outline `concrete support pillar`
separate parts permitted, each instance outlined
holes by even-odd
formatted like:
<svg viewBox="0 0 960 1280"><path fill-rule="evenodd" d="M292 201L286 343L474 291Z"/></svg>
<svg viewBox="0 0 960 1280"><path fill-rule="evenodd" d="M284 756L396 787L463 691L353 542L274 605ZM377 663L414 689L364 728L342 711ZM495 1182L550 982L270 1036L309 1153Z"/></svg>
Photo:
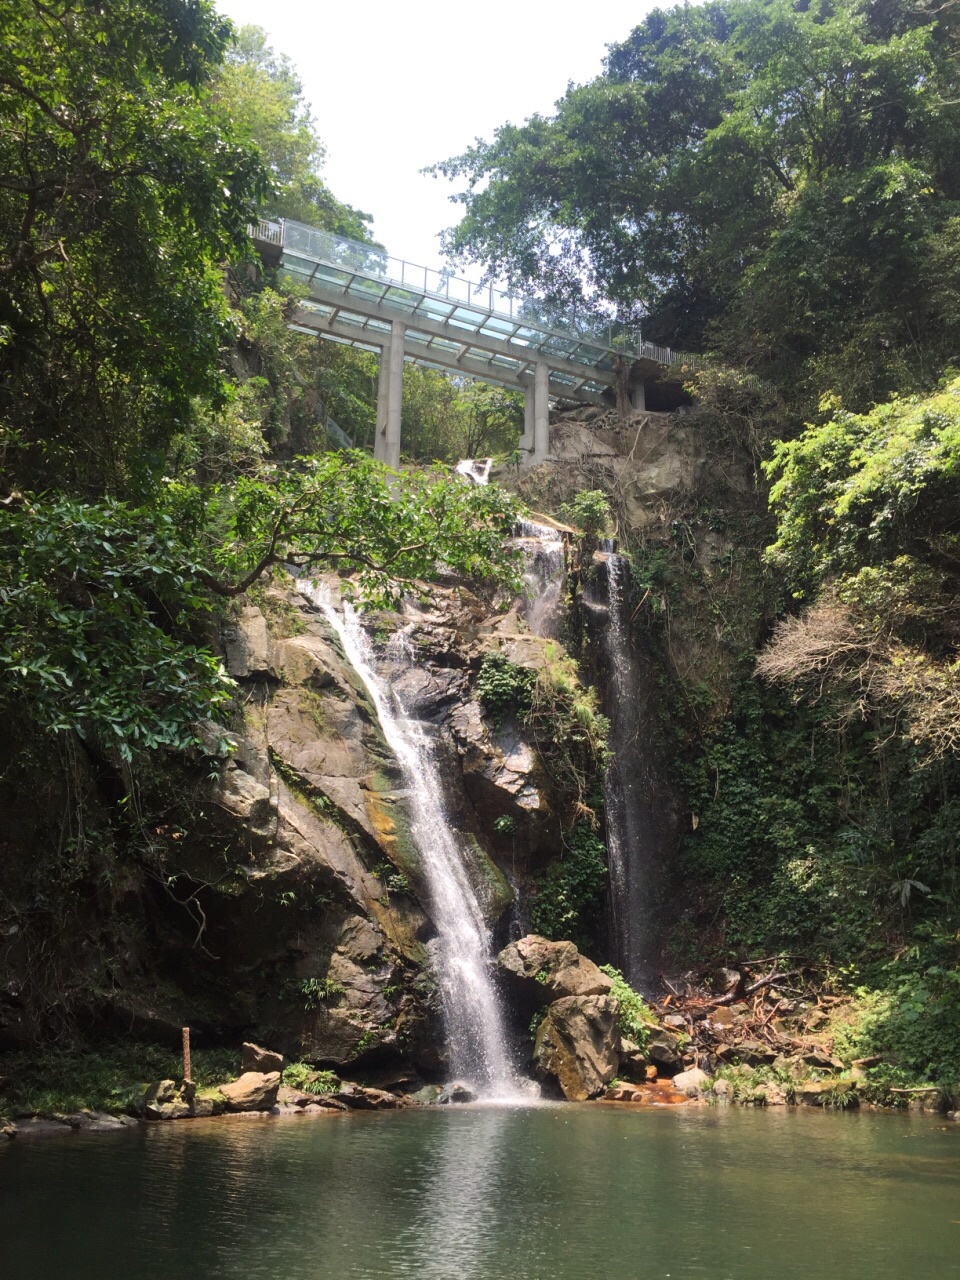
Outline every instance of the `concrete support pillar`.
<svg viewBox="0 0 960 1280"><path fill-rule="evenodd" d="M392 321L391 328L387 381L386 411L384 430L384 460L390 469L398 469L400 464L401 440L402 382L403 373L405 325L398 321Z"/></svg>
<svg viewBox="0 0 960 1280"><path fill-rule="evenodd" d="M645 385L642 378L637 378L631 385L629 389L629 397L631 405L634 410L645 410Z"/></svg>
<svg viewBox="0 0 960 1280"><path fill-rule="evenodd" d="M545 459L549 452L549 366L544 362L538 362L535 369L534 392L534 444L531 462L536 465Z"/></svg>
<svg viewBox="0 0 960 1280"><path fill-rule="evenodd" d="M535 421L535 387L533 381L524 387L524 429L518 445L519 450L529 452L534 449Z"/></svg>
<svg viewBox="0 0 960 1280"><path fill-rule="evenodd" d="M375 438L374 443L374 458L380 461L386 461L386 433L390 353L389 343L385 343L381 348L377 394Z"/></svg>

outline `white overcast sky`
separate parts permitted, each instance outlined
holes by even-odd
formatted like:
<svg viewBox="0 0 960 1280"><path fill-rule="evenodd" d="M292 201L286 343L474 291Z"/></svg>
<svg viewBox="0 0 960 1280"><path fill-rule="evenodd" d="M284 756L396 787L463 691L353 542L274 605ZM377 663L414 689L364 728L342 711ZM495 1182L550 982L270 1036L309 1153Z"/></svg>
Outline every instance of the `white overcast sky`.
<svg viewBox="0 0 960 1280"><path fill-rule="evenodd" d="M511 0L445 0L363 0L353 6L341 0L218 0L221 11L238 23L263 26L275 51L287 54L295 63L328 153L325 176L336 197L374 215L373 232L393 254L429 266L440 262L437 232L459 219L458 207L448 202L452 184L419 174L420 168L463 151L476 137L488 138L503 121L520 123L535 112L548 113L569 82L584 83L600 72L607 44L622 40L654 5L654 0Z"/></svg>

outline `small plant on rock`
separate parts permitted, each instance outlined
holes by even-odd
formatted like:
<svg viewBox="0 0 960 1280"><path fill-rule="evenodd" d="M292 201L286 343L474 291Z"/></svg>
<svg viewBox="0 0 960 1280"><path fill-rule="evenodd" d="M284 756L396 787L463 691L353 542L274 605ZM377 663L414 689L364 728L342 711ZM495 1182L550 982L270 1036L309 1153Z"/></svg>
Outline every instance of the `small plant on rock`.
<svg viewBox="0 0 960 1280"><path fill-rule="evenodd" d="M646 1046L650 1034L657 1026L655 1012L646 1004L641 995L630 986L620 971L610 965L601 966L601 971L612 980L613 986L610 994L618 1001L618 1021L621 1034L633 1041L642 1048Z"/></svg>

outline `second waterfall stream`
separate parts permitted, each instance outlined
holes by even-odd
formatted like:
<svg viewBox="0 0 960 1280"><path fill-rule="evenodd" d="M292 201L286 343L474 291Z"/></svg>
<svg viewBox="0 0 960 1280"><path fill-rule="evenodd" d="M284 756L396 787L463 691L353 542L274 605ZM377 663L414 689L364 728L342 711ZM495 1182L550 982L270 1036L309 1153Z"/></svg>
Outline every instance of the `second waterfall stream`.
<svg viewBox="0 0 960 1280"><path fill-rule="evenodd" d="M431 743L421 723L408 715L376 671L373 648L356 612L347 601L336 607L324 587L317 585L307 590L341 641L345 655L367 689L386 740L399 764L409 803L413 837L421 856L430 896L429 911L438 933L433 950L452 1076L473 1085L483 1100L516 1102L530 1100L531 1082L520 1080L513 1065L507 1033L491 973L492 940L465 865L466 849L448 821L439 772Z"/></svg>

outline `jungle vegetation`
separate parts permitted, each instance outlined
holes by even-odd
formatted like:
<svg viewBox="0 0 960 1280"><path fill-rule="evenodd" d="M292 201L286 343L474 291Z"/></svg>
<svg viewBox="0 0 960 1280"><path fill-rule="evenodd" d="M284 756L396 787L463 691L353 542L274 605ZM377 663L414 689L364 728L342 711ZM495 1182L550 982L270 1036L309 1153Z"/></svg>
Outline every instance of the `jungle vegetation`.
<svg viewBox="0 0 960 1280"><path fill-rule="evenodd" d="M601 75L564 93L553 113L503 127L433 170L455 182L462 219L445 234L449 251L555 306L639 323L655 341L712 356L715 368L690 380L705 424L752 454L769 489L770 517L737 552L763 559L760 593L745 591L733 606L754 620L762 645L736 653L732 693L693 686L675 691L689 723L677 733L677 764L694 821L684 842L678 892L687 902L673 938L677 956L791 953L843 987L870 992L863 1042L889 1053L904 1071L960 1079L960 879L957 856L960 713L960 476L956 443L960 416L960 16L957 6L889 0L711 0L655 10L609 52ZM681 609L691 568L667 531L660 547L638 548L640 570Z"/></svg>
<svg viewBox="0 0 960 1280"><path fill-rule="evenodd" d="M551 115L504 127L436 168L458 182L463 218L447 235L449 251L557 308L642 322L646 335L756 376L735 385L708 374L693 385L706 411L736 430L767 471L772 523L750 551L768 545L762 597L743 600L764 630L762 653L742 651L734 692L707 722L678 730L677 763L696 822L683 847L680 872L702 897L678 923L719 957L798 951L834 983L871 990L869 1039L917 1076L960 1077L960 878L958 874L960 667L958 432L960 425L960 11L952 0L714 0L654 11L611 51L597 79L568 89ZM291 333L285 323L297 298L256 265L246 228L256 214L297 217L359 239L372 239L367 215L335 197L322 177L323 146L293 67L253 28L236 33L206 0L6 0L0 15L0 703L17 744L44 742L89 754L122 800L146 757L211 750L196 725L225 716L232 695L215 650L217 612L279 563L357 569L372 599L384 601L404 579L429 575L436 559L473 576L510 574L497 548L514 506L497 486L473 490L434 472L394 485L363 449L372 441L376 368L373 358ZM404 433L420 461L513 449L523 413L516 396L422 371L407 378ZM561 885L571 911L596 898L598 851L583 839L589 886ZM355 451L330 452L330 418L354 441ZM81 858L75 832L64 856Z"/></svg>

